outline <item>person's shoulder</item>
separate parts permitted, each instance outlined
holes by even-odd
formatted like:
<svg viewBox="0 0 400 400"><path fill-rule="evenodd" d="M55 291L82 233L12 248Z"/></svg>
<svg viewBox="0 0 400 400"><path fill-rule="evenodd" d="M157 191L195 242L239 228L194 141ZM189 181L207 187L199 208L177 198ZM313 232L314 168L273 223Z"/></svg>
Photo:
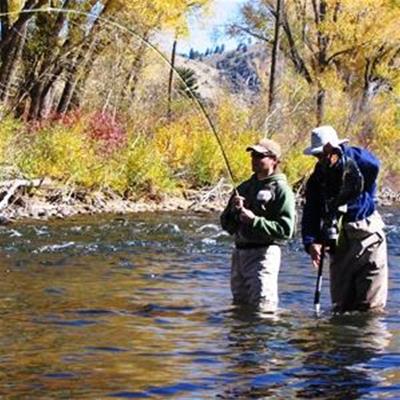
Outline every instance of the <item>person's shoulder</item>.
<svg viewBox="0 0 400 400"><path fill-rule="evenodd" d="M277 186L286 187L290 187L287 177L284 173L278 173L273 176L273 179Z"/></svg>
<svg viewBox="0 0 400 400"><path fill-rule="evenodd" d="M341 148L344 150L344 154L348 156L359 156L359 157L367 154L373 156L372 152L364 147L352 145L353 146L347 145L345 145Z"/></svg>
<svg viewBox="0 0 400 400"><path fill-rule="evenodd" d="M290 184L288 180L286 175L283 173L279 173L274 176L274 178L272 182L276 188L277 191L283 194L292 194L293 192L292 186Z"/></svg>
<svg viewBox="0 0 400 400"><path fill-rule="evenodd" d="M379 160L376 155L369 150L363 147L357 146L344 146L344 154L349 157L353 159L357 162L363 161L366 162L379 163Z"/></svg>

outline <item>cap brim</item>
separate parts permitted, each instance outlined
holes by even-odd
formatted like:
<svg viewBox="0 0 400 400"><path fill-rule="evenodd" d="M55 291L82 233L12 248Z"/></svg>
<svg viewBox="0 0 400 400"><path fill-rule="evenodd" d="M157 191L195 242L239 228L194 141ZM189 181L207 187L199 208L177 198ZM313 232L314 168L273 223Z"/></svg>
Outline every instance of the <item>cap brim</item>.
<svg viewBox="0 0 400 400"><path fill-rule="evenodd" d="M258 145L253 145L246 148L246 150L247 152L252 151L254 151L262 154L267 153L267 149L262 146Z"/></svg>
<svg viewBox="0 0 400 400"><path fill-rule="evenodd" d="M323 147L325 146L321 146L313 148L312 146L308 146L303 152L304 155L314 155L319 154L323 152ZM332 146L335 147L336 147L342 144L348 143L349 141L350 140L346 138L339 141L337 146Z"/></svg>

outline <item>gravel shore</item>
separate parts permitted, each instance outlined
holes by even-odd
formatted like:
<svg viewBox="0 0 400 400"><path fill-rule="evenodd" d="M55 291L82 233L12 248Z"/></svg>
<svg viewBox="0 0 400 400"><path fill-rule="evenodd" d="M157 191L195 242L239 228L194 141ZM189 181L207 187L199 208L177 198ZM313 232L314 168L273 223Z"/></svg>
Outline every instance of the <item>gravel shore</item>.
<svg viewBox="0 0 400 400"><path fill-rule="evenodd" d="M0 198L0 224L7 224L14 221L31 220L63 219L76 215L93 215L101 213L126 214L131 213L154 212L188 211L197 213L220 212L224 207L230 195L232 189L230 185L226 184L222 181L214 187L187 191L178 196L164 195L150 195L139 198L133 197L124 198L110 191L91 191L61 186L48 181L36 187L23 184L19 186L11 183L1 185ZM400 193L384 187L380 192L378 198L378 204L384 206L391 206L400 202ZM301 196L298 194L298 202L301 203Z"/></svg>

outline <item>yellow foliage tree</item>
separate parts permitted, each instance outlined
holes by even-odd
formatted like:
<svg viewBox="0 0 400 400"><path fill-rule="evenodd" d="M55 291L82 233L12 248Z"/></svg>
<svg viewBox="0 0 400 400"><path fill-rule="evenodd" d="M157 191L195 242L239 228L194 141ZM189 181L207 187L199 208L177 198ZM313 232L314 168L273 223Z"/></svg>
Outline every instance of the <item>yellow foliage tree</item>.
<svg viewBox="0 0 400 400"><path fill-rule="evenodd" d="M329 94L330 86L337 75L342 81L343 88L354 100L353 116L363 112L372 96L378 91L392 86L393 80L398 79L398 68L396 68L400 53L400 32L398 25L400 14L400 3L392 0L364 0L360 1L342 0L293 0L285 2L282 19L284 35L281 46L282 50L291 61L295 69L314 89L316 100L316 122L320 123L324 120L325 102ZM270 31L272 25L271 21L276 17L274 0L259 0L247 4L243 9L245 31L267 42L271 42Z"/></svg>

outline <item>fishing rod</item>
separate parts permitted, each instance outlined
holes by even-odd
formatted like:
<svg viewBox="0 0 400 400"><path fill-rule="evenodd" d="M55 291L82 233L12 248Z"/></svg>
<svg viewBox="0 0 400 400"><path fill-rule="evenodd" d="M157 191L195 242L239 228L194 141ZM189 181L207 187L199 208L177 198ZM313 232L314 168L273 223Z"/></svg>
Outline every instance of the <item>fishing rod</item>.
<svg viewBox="0 0 400 400"><path fill-rule="evenodd" d="M222 141L212 120L203 103L195 94L183 78L180 73L170 61L158 48L145 38L132 29L109 17L105 17L88 12L70 9L64 9L50 6L42 8L35 8L28 10L24 10L4 13L0 13L0 16L10 15L23 13L28 14L43 13L54 12L70 14L83 15L89 17L95 17L100 21L127 32L138 39L162 58L167 64L177 75L183 85L184 85L185 89L190 95L191 100L196 104L208 123L210 129L216 139L219 148L221 152L228 175L234 188L236 188L235 181L231 166L224 148ZM234 189L236 194L238 190Z"/></svg>

